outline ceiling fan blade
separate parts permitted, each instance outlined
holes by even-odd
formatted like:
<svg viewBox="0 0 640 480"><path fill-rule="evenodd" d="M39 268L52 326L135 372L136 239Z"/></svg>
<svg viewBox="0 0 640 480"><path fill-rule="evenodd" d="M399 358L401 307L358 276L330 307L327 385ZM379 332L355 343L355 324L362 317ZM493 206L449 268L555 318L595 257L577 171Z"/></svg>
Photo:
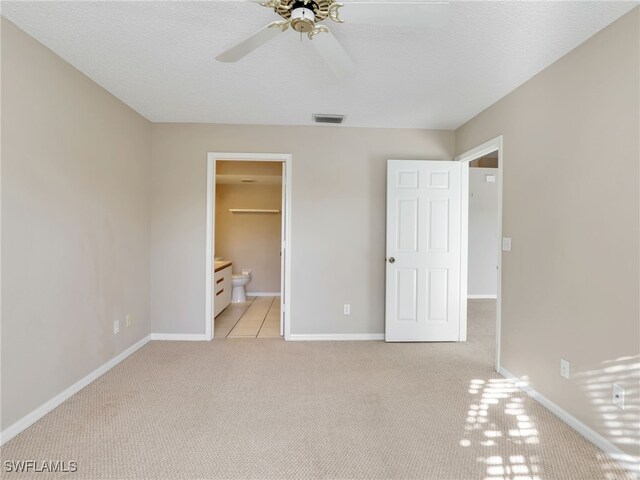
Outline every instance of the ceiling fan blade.
<svg viewBox="0 0 640 480"><path fill-rule="evenodd" d="M267 42L271 40L284 31L282 27L283 22L272 22L272 23L264 27L248 37L240 43L216 56L216 60L223 62L236 62Z"/></svg>
<svg viewBox="0 0 640 480"><path fill-rule="evenodd" d="M430 27L434 28L441 27L447 24L451 13L449 2L412 1L406 2L355 2L344 2L343 6L339 8L339 17L345 23L379 25L389 25L411 27Z"/></svg>
<svg viewBox="0 0 640 480"><path fill-rule="evenodd" d="M326 26L323 30L314 35L311 42L319 54L337 76L342 78L347 76L354 71L354 66L353 62L342 46Z"/></svg>

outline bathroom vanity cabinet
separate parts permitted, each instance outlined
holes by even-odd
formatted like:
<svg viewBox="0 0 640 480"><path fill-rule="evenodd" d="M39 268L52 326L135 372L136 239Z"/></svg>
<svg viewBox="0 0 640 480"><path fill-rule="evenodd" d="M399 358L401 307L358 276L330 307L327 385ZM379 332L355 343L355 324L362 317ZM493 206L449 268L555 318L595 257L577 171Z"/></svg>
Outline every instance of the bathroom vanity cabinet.
<svg viewBox="0 0 640 480"><path fill-rule="evenodd" d="M215 296L214 301L214 317L220 313L231 303L232 289L232 266L231 262L216 262L214 278L214 292Z"/></svg>

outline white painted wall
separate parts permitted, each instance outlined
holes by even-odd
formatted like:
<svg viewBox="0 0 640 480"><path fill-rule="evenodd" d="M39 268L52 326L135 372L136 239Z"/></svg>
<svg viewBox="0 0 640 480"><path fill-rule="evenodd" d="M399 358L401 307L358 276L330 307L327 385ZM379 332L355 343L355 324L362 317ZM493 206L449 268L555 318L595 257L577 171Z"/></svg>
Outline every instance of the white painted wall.
<svg viewBox="0 0 640 480"><path fill-rule="evenodd" d="M498 219L498 168L469 168L469 239L468 262L468 297L495 297L497 293L497 265L499 224ZM494 176L494 183L485 181L487 176Z"/></svg>

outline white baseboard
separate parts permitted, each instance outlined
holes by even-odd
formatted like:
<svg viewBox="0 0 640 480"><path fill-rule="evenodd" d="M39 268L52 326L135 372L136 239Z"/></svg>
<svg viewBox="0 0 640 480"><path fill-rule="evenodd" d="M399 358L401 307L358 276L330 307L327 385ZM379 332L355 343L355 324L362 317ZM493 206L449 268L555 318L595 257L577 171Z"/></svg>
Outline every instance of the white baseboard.
<svg viewBox="0 0 640 480"><path fill-rule="evenodd" d="M247 297L248 296L261 297L265 296L268 297L274 296L279 296L282 294L279 292L246 292Z"/></svg>
<svg viewBox="0 0 640 480"><path fill-rule="evenodd" d="M351 341L374 340L385 340L385 334L290 334L287 340L296 341Z"/></svg>
<svg viewBox="0 0 640 480"><path fill-rule="evenodd" d="M494 295L488 294L480 294L478 295L467 295L467 298L470 299L497 299L497 295L493 294Z"/></svg>
<svg viewBox="0 0 640 480"><path fill-rule="evenodd" d="M208 341L206 334L175 334L155 333L151 333L151 340L166 341Z"/></svg>
<svg viewBox="0 0 640 480"><path fill-rule="evenodd" d="M521 390L563 421L572 428L600 449L623 468L635 474L640 474L640 458L628 454L624 452L612 442L586 425L576 418L529 386L523 381L502 367L499 367L498 373L510 381Z"/></svg>
<svg viewBox="0 0 640 480"><path fill-rule="evenodd" d="M4 430L0 434L0 445L4 444L36 422L65 401L98 378L146 344L150 341L152 336L148 335L107 362L72 385Z"/></svg>

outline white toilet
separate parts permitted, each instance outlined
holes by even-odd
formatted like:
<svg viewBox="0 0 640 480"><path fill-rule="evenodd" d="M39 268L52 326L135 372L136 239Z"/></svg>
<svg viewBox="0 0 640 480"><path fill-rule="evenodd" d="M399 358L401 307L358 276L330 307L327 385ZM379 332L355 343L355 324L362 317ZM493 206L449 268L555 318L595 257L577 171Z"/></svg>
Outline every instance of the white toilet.
<svg viewBox="0 0 640 480"><path fill-rule="evenodd" d="M243 274L232 274L232 297L231 299L232 303L239 303L247 301L245 287L251 280L251 274L249 270L243 270Z"/></svg>

